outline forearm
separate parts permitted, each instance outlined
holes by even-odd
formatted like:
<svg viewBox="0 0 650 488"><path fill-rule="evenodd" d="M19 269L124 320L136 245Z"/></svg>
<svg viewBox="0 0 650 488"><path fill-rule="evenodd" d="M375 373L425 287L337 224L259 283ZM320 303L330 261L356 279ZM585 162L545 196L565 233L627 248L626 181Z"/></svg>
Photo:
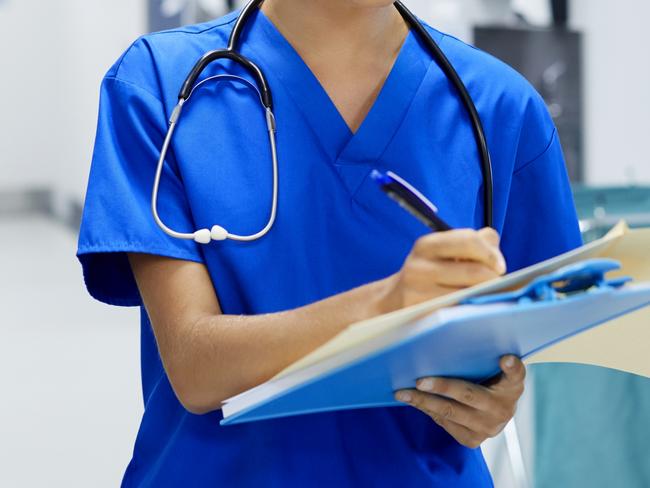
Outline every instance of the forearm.
<svg viewBox="0 0 650 488"><path fill-rule="evenodd" d="M166 364L167 370L175 373L172 380L177 394L191 411L201 413L218 409L223 400L269 379L283 369L330 339L352 323L376 316L389 310L387 295L389 278L363 286L330 298L293 310L271 314L246 316L218 315L205 315L190 326L179 329L173 354L166 355L170 364Z"/></svg>
<svg viewBox="0 0 650 488"><path fill-rule="evenodd" d="M459 230L423 236L416 243L399 272L387 278L295 310L258 316L223 316L208 269L199 263L143 254L129 254L130 260L138 286L154 330L159 351L168 377L179 399L188 410L201 414L219 408L223 400L267 380L287 366L327 341L352 323L408 306L495 278L505 271L505 263L498 249L498 236L491 228L480 231Z"/></svg>

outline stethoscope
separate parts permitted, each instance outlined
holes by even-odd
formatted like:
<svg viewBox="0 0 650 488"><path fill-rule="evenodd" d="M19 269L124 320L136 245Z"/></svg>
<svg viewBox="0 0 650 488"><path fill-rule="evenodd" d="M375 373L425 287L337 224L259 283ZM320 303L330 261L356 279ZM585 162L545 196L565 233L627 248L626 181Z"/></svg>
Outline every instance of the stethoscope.
<svg viewBox="0 0 650 488"><path fill-rule="evenodd" d="M274 225L277 213L279 179L276 137L276 128L271 91L267 81L260 68L237 51L242 31L253 12L260 7L264 0L251 0L242 10L231 33L227 48L208 52L196 63L184 82L178 97L178 102L171 115L166 136L161 151L156 171L152 194L151 205L154 219L158 226L168 235L175 238L195 241L202 244L229 239L244 242L257 240L266 235ZM207 82L226 78L235 79L246 84L255 90L265 111L267 128L271 152L273 189L270 214L266 225L257 233L249 235L233 234L220 225L215 225L210 229L206 228L190 233L177 232L165 225L158 213L157 204L160 181L164 164L184 106L198 88ZM493 227L493 188L491 159L480 117L472 99L455 69L422 24L418 20L399 0L394 5L411 29L416 32L446 76L455 87L470 118L474 134L479 151L484 182L484 219L487 226ZM208 78L196 83L199 77L209 65L220 59L229 59L243 67L252 77L255 83L234 75L219 75Z"/></svg>

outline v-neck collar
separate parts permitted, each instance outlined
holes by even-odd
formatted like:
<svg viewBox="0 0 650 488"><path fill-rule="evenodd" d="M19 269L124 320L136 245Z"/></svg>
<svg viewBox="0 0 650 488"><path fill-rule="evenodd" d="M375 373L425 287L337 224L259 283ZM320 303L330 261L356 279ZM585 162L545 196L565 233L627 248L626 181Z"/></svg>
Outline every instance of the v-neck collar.
<svg viewBox="0 0 650 488"><path fill-rule="evenodd" d="M300 110L331 161L341 164L378 160L399 127L426 73L431 61L412 32L408 33L395 62L373 105L358 130L353 134L325 89L297 52L262 11L258 11L251 20L253 27L248 31L246 47L253 53L269 79L275 78Z"/></svg>

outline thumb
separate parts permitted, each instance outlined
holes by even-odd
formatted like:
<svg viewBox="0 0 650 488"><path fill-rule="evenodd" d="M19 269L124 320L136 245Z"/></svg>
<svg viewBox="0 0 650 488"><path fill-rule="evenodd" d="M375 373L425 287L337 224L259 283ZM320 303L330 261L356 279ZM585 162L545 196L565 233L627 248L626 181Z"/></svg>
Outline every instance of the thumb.
<svg viewBox="0 0 650 488"><path fill-rule="evenodd" d="M515 386L519 387L524 381L526 374L526 368L522 361L517 357L513 355L508 355L501 358L500 362L500 366L503 372L501 379L496 386L504 388L509 388Z"/></svg>
<svg viewBox="0 0 650 488"><path fill-rule="evenodd" d="M500 237L497 231L490 227L486 227L479 230L478 233L485 241L494 246L498 248L500 241Z"/></svg>

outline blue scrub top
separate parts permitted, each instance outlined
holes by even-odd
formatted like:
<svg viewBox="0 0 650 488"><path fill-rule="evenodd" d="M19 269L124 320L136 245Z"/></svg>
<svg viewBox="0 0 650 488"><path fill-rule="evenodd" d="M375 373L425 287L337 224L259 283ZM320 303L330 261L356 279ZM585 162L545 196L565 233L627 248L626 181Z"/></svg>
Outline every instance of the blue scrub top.
<svg viewBox="0 0 650 488"><path fill-rule="evenodd" d="M155 226L149 203L158 154L182 79L204 52L225 46L235 18L233 14L209 23L146 36L135 42L108 73L102 85L99 124L78 250L87 288L94 297L109 304L143 307L126 256L127 252L147 253L203 263L208 269L224 314L260 314L296 308L397 272L417 238L427 229L384 196L368 176L373 168L392 170L409 180L439 206L441 214L452 226L482 228L482 178L478 153L467 116L452 87L413 33L409 34L383 89L359 131L352 133L311 71L262 12L255 14L243 36L242 52L264 69L274 94L280 170L279 210L276 225L265 238L251 243L219 242L205 246L169 238ZM123 486L352 486L393 486L476 487L493 485L480 450L464 448L425 415L407 406L318 414L221 428L219 411L201 417L187 412L177 400L162 366L147 312L141 307L141 365L145 410L132 457L123 481ZM465 81L481 115L493 157L495 188L495 225L502 234L502 248L511 271L561 253L582 243L558 136L541 98L521 76L494 58L434 29L429 29ZM203 84L186 107L163 175L159 204L161 216L173 228L187 232L217 223L238 234L254 233L266 223L271 197L271 165L264 116L255 92L236 81ZM226 61L211 67L203 77L221 73L244 73Z"/></svg>

